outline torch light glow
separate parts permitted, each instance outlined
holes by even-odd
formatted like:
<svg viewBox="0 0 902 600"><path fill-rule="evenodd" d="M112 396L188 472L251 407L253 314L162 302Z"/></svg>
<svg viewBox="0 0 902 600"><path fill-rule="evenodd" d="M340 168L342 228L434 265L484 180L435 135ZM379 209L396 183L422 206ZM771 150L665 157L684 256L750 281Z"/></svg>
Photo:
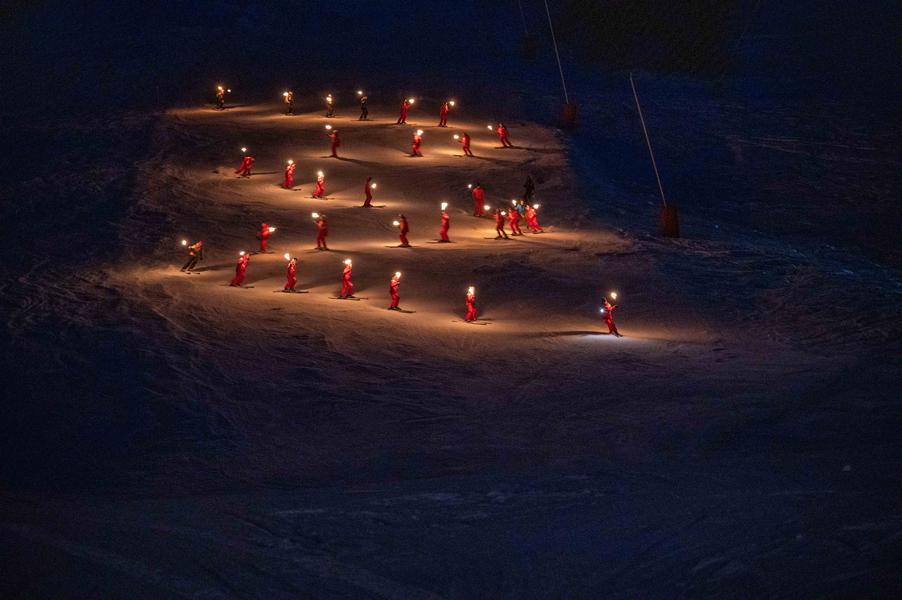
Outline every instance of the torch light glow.
<svg viewBox="0 0 902 600"><path fill-rule="evenodd" d="M485 212L486 211L492 210L491 209L490 205L485 204L483 208L484 208Z"/></svg>
<svg viewBox="0 0 902 600"><path fill-rule="evenodd" d="M376 189L377 185L376 183L372 183L370 187L372 188L370 189Z"/></svg>
<svg viewBox="0 0 902 600"><path fill-rule="evenodd" d="M343 260L344 264L348 265L352 264L352 262L350 258Z"/></svg>
<svg viewBox="0 0 902 600"><path fill-rule="evenodd" d="M243 256L247 253L243 250L239 252L239 256Z"/></svg>
<svg viewBox="0 0 902 600"><path fill-rule="evenodd" d="M362 96L364 92L362 90L358 90L357 93L360 96Z"/></svg>
<svg viewBox="0 0 902 600"><path fill-rule="evenodd" d="M288 165L291 165L295 162L291 159L290 158L287 162Z"/></svg>
<svg viewBox="0 0 902 600"><path fill-rule="evenodd" d="M441 210L443 210L443 211L447 208L448 204L447 202L442 202L441 205Z"/></svg>
<svg viewBox="0 0 902 600"><path fill-rule="evenodd" d="M273 226L269 227L268 226L268 231L271 233L275 231L276 231L276 227L271 227Z"/></svg>
<svg viewBox="0 0 902 600"><path fill-rule="evenodd" d="M398 220L394 220L393 222L393 226L397 227L401 224L400 223Z"/></svg>
<svg viewBox="0 0 902 600"><path fill-rule="evenodd" d="M231 93L231 89L229 89L225 90L229 93Z"/></svg>
<svg viewBox="0 0 902 600"><path fill-rule="evenodd" d="M319 213L315 212L314 211L311 215L313 219L317 219L320 217Z"/></svg>
<svg viewBox="0 0 902 600"><path fill-rule="evenodd" d="M286 97L290 94L288 93L290 92L286 91L284 93L283 91L283 96Z"/></svg>
<svg viewBox="0 0 902 600"><path fill-rule="evenodd" d="M290 260L290 256L289 253L285 253L283 256L286 260Z"/></svg>
<svg viewBox="0 0 902 600"><path fill-rule="evenodd" d="M401 275L402 275L401 272L395 272L395 277L400 279Z"/></svg>
<svg viewBox="0 0 902 600"><path fill-rule="evenodd" d="M492 129L493 131L493 126L488 124L487 129L491 131Z"/></svg>
<svg viewBox="0 0 902 600"><path fill-rule="evenodd" d="M243 153L247 152L247 148L246 147L242 147L241 150Z"/></svg>
<svg viewBox="0 0 902 600"><path fill-rule="evenodd" d="M512 205L516 206L517 202L516 198L511 200Z"/></svg>
<svg viewBox="0 0 902 600"><path fill-rule="evenodd" d="M186 246L187 246L187 240L182 239L184 240L181 241L181 245Z"/></svg>
<svg viewBox="0 0 902 600"><path fill-rule="evenodd" d="M501 215L504 216L508 215L507 214L507 211L501 211Z"/></svg>
<svg viewBox="0 0 902 600"><path fill-rule="evenodd" d="M599 309L601 314L605 313L605 309L603 307Z"/></svg>
<svg viewBox="0 0 902 600"><path fill-rule="evenodd" d="M419 129L416 132L417 135L421 135L423 134L423 130Z"/></svg>
<svg viewBox="0 0 902 600"><path fill-rule="evenodd" d="M318 171L317 174L319 177L323 177L324 175L323 171Z"/></svg>
<svg viewBox="0 0 902 600"><path fill-rule="evenodd" d="M539 209L540 205L541 204L533 204L533 208L535 209Z"/></svg>
<svg viewBox="0 0 902 600"><path fill-rule="evenodd" d="M331 130L332 128L332 126L330 125L325 125L325 129L327 130Z"/></svg>
<svg viewBox="0 0 902 600"><path fill-rule="evenodd" d="M459 135L458 134L454 134L453 137L453 139L457 140L459 139Z"/></svg>
<svg viewBox="0 0 902 600"><path fill-rule="evenodd" d="M473 188L473 184L468 184L468 189L472 189Z"/></svg>
<svg viewBox="0 0 902 600"><path fill-rule="evenodd" d="M409 98L408 101L410 104L414 104L415 103L415 99L413 98Z"/></svg>
<svg viewBox="0 0 902 600"><path fill-rule="evenodd" d="M611 292L610 295L612 299L616 300L618 295L617 292Z"/></svg>
<svg viewBox="0 0 902 600"><path fill-rule="evenodd" d="M454 105L455 107L455 101L451 100L449 103L449 105L453 107Z"/></svg>
<svg viewBox="0 0 902 600"><path fill-rule="evenodd" d="M221 86L217 86L217 88L219 91L223 91L223 87Z"/></svg>
<svg viewBox="0 0 902 600"><path fill-rule="evenodd" d="M475 287L473 286L469 286L468 289L468 293L471 294L475 294Z"/></svg>

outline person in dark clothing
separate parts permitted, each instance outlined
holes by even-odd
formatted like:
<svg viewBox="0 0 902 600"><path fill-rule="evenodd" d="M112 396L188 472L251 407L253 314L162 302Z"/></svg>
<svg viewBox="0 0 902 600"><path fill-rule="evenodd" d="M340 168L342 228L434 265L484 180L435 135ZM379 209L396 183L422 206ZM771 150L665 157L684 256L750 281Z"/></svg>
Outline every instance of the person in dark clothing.
<svg viewBox="0 0 902 600"><path fill-rule="evenodd" d="M325 100L327 107L327 111L325 116L330 118L334 116L334 102L331 93L326 96Z"/></svg>
<svg viewBox="0 0 902 600"><path fill-rule="evenodd" d="M180 271L189 271L193 270L199 260L203 260L203 244L202 240L200 240L194 244L187 246L188 250L188 259Z"/></svg>
<svg viewBox="0 0 902 600"><path fill-rule="evenodd" d="M524 195L523 197L525 202L531 202L535 191L535 184L531 176L528 174L524 184Z"/></svg>
<svg viewBox="0 0 902 600"><path fill-rule="evenodd" d="M368 98L364 93L360 98L360 108L361 112L358 120L368 120Z"/></svg>

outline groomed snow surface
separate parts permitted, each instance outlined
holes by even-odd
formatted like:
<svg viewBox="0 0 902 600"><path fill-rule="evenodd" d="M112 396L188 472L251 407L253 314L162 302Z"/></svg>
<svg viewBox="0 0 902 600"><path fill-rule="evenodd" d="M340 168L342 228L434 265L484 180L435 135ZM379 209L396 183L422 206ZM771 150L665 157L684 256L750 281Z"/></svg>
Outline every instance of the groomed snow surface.
<svg viewBox="0 0 902 600"><path fill-rule="evenodd" d="M748 237L669 240L613 229L583 199L563 135L531 122L507 122L515 149L502 149L486 126L492 119L458 104L447 129L435 127L439 98L424 98L412 108L409 126L397 126L391 102L374 103L367 123L348 105L327 120L315 101L299 102L298 116L285 116L277 103L231 103L225 112L195 107L168 110L159 121L137 119L124 132L145 128L150 151L120 199L129 215L119 224L102 224L124 251L42 289L41 263L3 292L20 304L6 320L10 330L32 331L36 345L60 348L57 360L95 394L65 396L66 383L48 378L40 389L59 394L20 398L21 439L52 434L53 461L19 449L18 464L55 465L61 493L26 484L2 495L3 597L390 598L852 597L899 590L898 560L902 552L902 514L899 510L898 282L881 270L855 272L822 257ZM467 184L481 182L493 207L519 195L527 173L535 178L543 233L497 242L492 219L473 217ZM239 250L257 251L255 233L263 221L276 227L268 253L251 256L245 288L228 287ZM204 241L207 253L196 274L182 274L182 239ZM622 340L607 335L597 307L615 289ZM353 259L356 302L335 300L345 258ZM312 211L329 215L329 252L316 252ZM299 294L284 294L285 252L298 257ZM461 323L468 285L476 286L481 326ZM401 307L415 313L388 312L388 282L402 270ZM392 221L403 211L410 223L412 249L400 248ZM449 202L451 244L437 244L440 202ZM243 145L257 158L251 178L234 176ZM342 132L341 159L328 158L327 122ZM451 135L470 132L476 158L465 158ZM297 163L294 191L279 187L287 158ZM424 129L423 159L409 157L411 134ZM360 208L367 176L377 183L373 208ZM318 170L326 175L327 199L310 198ZM118 376L92 375L91 362L107 358ZM90 361L78 356L79 337L95 352ZM54 307L66 307L66 317L47 320Z"/></svg>

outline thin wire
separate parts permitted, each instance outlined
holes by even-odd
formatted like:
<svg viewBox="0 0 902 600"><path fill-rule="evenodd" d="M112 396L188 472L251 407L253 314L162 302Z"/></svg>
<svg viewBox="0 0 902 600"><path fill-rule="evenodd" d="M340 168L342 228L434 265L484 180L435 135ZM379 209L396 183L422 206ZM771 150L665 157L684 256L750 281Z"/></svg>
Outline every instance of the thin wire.
<svg viewBox="0 0 902 600"><path fill-rule="evenodd" d="M667 203L652 148L646 127L643 114L636 89L633 79L632 73L630 73L630 82L640 118L640 120L650 156L664 207L667 207Z"/></svg>
<svg viewBox="0 0 902 600"><path fill-rule="evenodd" d="M525 16L521 0L517 0L520 12L525 34L529 38L529 32L526 21Z"/></svg>
<svg viewBox="0 0 902 600"><path fill-rule="evenodd" d="M570 104L563 73L555 35L553 27L547 0L544 0L545 7L552 36L554 48L559 68L565 100L566 104Z"/></svg>

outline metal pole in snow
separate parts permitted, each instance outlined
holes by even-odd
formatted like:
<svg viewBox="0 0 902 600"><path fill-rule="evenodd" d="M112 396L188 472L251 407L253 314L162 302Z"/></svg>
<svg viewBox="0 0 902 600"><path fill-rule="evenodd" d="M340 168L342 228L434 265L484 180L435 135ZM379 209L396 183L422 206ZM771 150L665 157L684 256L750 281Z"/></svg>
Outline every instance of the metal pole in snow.
<svg viewBox="0 0 902 600"><path fill-rule="evenodd" d="M664 192L659 173L646 127L643 114L636 89L633 79L632 73L630 73L630 83L637 107L644 135L647 145L662 200L664 207L667 207L667 203Z"/></svg>
<svg viewBox="0 0 902 600"><path fill-rule="evenodd" d="M544 0L547 15L555 52L559 69L566 104L569 104L569 100L563 73L555 35L553 27L547 0Z"/></svg>

